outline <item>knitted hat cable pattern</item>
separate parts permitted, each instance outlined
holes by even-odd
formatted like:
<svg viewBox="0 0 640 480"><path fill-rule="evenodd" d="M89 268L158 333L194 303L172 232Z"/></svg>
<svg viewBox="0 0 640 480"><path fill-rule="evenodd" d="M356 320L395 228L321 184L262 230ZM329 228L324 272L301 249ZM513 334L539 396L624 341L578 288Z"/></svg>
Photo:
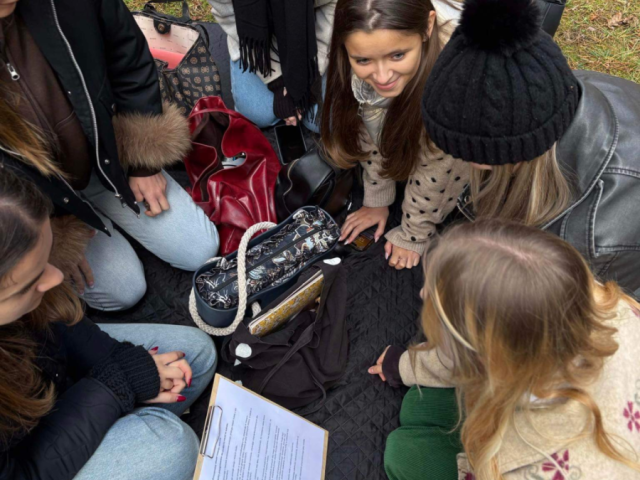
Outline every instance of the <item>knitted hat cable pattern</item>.
<svg viewBox="0 0 640 480"><path fill-rule="evenodd" d="M439 148L457 158L478 164L501 165L531 160L546 153L564 134L570 126L578 106L580 93L577 81L560 49L541 28L541 13L534 0L466 0L461 22L436 63L425 88L422 106L423 120L429 136Z"/></svg>

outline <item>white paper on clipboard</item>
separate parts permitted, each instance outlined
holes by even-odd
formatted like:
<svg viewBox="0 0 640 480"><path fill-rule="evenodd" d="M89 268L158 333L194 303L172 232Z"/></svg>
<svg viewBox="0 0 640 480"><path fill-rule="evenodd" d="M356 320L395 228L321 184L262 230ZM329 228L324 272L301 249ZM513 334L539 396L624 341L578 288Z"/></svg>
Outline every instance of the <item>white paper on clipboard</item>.
<svg viewBox="0 0 640 480"><path fill-rule="evenodd" d="M244 388L224 377L216 375L212 397L194 480L323 480L325 475L328 432L285 409Z"/></svg>

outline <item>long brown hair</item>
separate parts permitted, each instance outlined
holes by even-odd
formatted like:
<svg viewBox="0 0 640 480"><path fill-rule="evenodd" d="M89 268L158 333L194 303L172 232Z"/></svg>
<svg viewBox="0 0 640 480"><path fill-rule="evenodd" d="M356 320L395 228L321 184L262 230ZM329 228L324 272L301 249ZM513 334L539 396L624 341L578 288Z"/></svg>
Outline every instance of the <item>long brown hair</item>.
<svg viewBox="0 0 640 480"><path fill-rule="evenodd" d="M605 360L617 351L616 330L606 323L616 316L620 300L637 305L612 282L602 286L596 282L586 262L573 247L556 236L539 229L497 219L487 219L455 227L445 234L430 255L426 266L425 299L422 316L422 326L429 343L427 349L440 348L449 354L454 365L452 373L464 419L460 437L477 480L501 480L497 459L507 427L515 428L515 413L518 408L529 419L531 394L544 401L560 399L578 402L590 413L591 420L576 438L592 437L602 453L637 470L640 466L621 454L604 428L601 410L584 387L600 374Z"/></svg>
<svg viewBox="0 0 640 480"><path fill-rule="evenodd" d="M0 362L3 366L0 370L0 446L10 444L12 437L19 437L34 427L40 419L51 410L54 400L54 392L37 367L38 343L35 338L47 334L48 322L57 321L72 323L81 320L83 313L80 302L67 285L62 285L47 292L38 308L15 322L0 327ZM0 173L0 285L5 285L10 279L11 272L36 245L41 234L41 227L52 211L52 203L30 182L20 178L10 171L8 167L2 167Z"/></svg>
<svg viewBox="0 0 640 480"><path fill-rule="evenodd" d="M365 161L368 157L361 147L362 121L358 114L359 105L354 96L351 86L352 71L344 44L347 37L355 31L369 32L380 29L399 30L404 32L425 35L429 26L429 13L435 10L430 0L339 0L335 12L334 27L330 49L326 91L322 114L321 132L323 145L328 157L340 168L351 168L358 162ZM429 143L422 121L420 107L423 88L441 50L437 21L430 36L423 48L418 71L400 95L393 99L386 115L378 147L384 160L381 176L399 181L406 180L414 170L419 161L421 152Z"/></svg>
<svg viewBox="0 0 640 480"><path fill-rule="evenodd" d="M24 120L17 112L16 103L23 100L17 95L12 93L4 83L0 81L0 149L6 153L34 168L41 174L46 177L57 175L63 176L62 170L51 160L51 153L46 142L37 128Z"/></svg>
<svg viewBox="0 0 640 480"><path fill-rule="evenodd" d="M555 144L547 153L531 161L499 166L494 166L492 170L471 169L471 196L472 208L478 218L499 218L517 221L527 225L541 227L558 216L571 204L573 197L569 182L559 166L556 155Z"/></svg>

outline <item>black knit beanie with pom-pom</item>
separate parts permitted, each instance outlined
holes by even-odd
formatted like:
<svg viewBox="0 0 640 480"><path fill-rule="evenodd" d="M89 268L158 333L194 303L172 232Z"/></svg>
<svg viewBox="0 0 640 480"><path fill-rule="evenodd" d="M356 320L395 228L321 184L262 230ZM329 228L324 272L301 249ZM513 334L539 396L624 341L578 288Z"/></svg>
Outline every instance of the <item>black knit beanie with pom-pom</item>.
<svg viewBox="0 0 640 480"><path fill-rule="evenodd" d="M580 97L578 83L560 49L540 27L541 14L534 0L466 0L460 24L439 57L425 87L422 106L423 119L429 136L439 148L457 158L478 164L499 165L529 161L545 153L561 138L573 120Z"/></svg>

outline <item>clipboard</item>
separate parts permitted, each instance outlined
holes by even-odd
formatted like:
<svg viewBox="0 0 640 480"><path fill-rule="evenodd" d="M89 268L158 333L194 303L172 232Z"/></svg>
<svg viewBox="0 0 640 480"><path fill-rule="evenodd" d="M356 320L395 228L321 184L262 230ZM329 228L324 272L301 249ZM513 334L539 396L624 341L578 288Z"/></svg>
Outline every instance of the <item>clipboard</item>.
<svg viewBox="0 0 640 480"><path fill-rule="evenodd" d="M252 399L269 406L269 411L278 411L278 415L298 419L298 423L307 425L316 438L322 434L321 448L322 448L321 468L309 474L320 480L325 479L329 432L288 410L223 376L216 374L209 404L197 462L193 480L213 480L209 477L200 479L205 462L212 462L217 453L222 456L224 447L221 438L226 433L222 431L223 419L226 414L231 416L234 412L224 410L233 410L224 408L216 403L217 398L222 384L225 391L238 388L250 395ZM234 404L236 412L242 405ZM268 475L262 480L272 480ZM279 480L280 476L274 476L273 480ZM256 454L261 456L261 448ZM269 445L265 443L265 452ZM268 418L264 416L263 423ZM282 426L286 428L287 424Z"/></svg>

